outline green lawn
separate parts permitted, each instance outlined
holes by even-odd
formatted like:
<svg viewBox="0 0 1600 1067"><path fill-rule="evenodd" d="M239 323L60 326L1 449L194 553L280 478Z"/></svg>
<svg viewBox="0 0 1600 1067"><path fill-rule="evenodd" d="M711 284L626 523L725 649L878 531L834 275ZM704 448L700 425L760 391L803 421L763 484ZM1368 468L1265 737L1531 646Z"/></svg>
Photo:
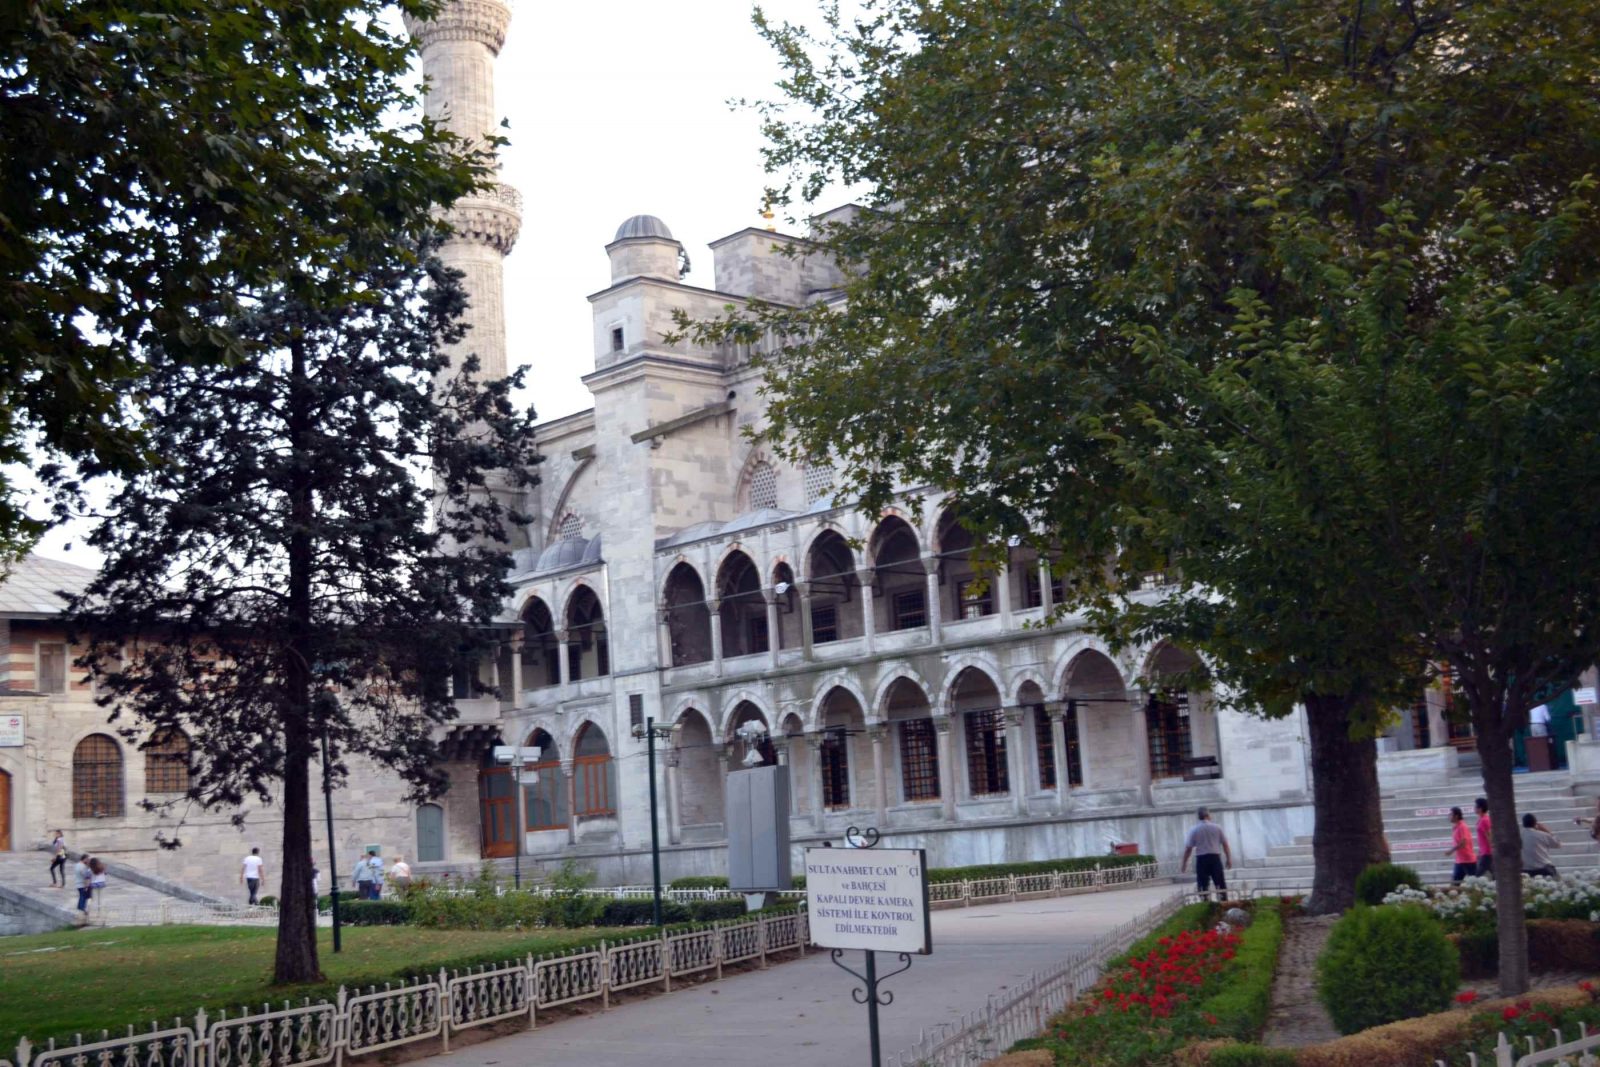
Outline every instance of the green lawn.
<svg viewBox="0 0 1600 1067"><path fill-rule="evenodd" d="M37 1042L135 1025L146 1029L153 1018L168 1023L179 1014L191 1023L194 1010L204 1005L208 1011L307 997L331 996L339 984L364 985L449 967L468 966L547 952L624 933L636 937L641 930L543 930L532 933L432 930L405 927L356 927L342 930L343 952L331 953L331 930L319 930L320 962L328 983L296 986L269 986L277 931L263 928L170 926L137 928L94 928L0 939L0 1059L9 1058L20 1035Z"/></svg>

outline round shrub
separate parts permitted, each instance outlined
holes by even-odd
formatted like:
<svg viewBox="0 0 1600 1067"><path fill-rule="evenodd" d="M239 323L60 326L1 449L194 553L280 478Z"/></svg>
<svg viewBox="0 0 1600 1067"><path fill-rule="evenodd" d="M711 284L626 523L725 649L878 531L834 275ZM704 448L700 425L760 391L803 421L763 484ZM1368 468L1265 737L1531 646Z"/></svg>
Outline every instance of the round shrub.
<svg viewBox="0 0 1600 1067"><path fill-rule="evenodd" d="M267 895L259 898L257 903L261 906L266 907L277 907L279 902L275 895Z"/></svg>
<svg viewBox="0 0 1600 1067"><path fill-rule="evenodd" d="M1450 1006L1461 976L1458 954L1438 923L1424 908L1409 906L1355 907L1335 923L1318 963L1318 995L1340 1033L1349 1034L1394 1021L1444 1010Z"/></svg>
<svg viewBox="0 0 1600 1067"><path fill-rule="evenodd" d="M1371 906L1381 905L1388 894L1403 886L1419 889L1423 888L1423 883L1415 870L1407 866L1390 863L1368 865L1359 875L1355 884L1355 897L1360 903Z"/></svg>

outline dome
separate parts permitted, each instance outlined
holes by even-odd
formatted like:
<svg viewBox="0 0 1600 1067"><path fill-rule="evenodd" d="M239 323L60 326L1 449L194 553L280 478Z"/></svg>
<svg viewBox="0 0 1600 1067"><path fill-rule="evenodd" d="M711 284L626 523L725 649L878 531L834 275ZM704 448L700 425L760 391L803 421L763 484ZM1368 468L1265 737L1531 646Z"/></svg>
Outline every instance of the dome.
<svg viewBox="0 0 1600 1067"><path fill-rule="evenodd" d="M614 241L635 238L656 238L668 240L675 240L670 230L662 220L652 215L637 215L628 219L620 225L615 234Z"/></svg>
<svg viewBox="0 0 1600 1067"><path fill-rule="evenodd" d="M533 569L533 573L544 573L573 567L591 565L602 560L602 538L598 535L587 540L576 538L555 541L546 547L540 555Z"/></svg>

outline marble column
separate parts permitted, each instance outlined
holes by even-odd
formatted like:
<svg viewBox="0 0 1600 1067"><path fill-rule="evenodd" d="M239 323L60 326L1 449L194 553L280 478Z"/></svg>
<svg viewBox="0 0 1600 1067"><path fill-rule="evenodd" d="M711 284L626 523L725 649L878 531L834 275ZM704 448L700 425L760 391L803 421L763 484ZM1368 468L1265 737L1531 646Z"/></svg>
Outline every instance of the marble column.
<svg viewBox="0 0 1600 1067"><path fill-rule="evenodd" d="M1055 607L1053 594L1051 569L1047 561L1041 559L1037 566L1041 601L1044 615L1047 619Z"/></svg>
<svg viewBox="0 0 1600 1067"><path fill-rule="evenodd" d="M712 598L706 602L709 610L710 626L710 637L714 675L720 677L723 673L723 655L722 632L720 616L720 599Z"/></svg>
<svg viewBox="0 0 1600 1067"><path fill-rule="evenodd" d="M658 635L658 662L663 667L669 667L673 666L670 625L670 611L664 607L659 610L657 627Z"/></svg>
<svg viewBox="0 0 1600 1067"><path fill-rule="evenodd" d="M991 581L996 594L997 610L1001 618L1001 624L1003 629L1010 629L1012 622L1012 614L1013 610L1010 581L1010 565L1001 565L997 570Z"/></svg>
<svg viewBox="0 0 1600 1067"><path fill-rule="evenodd" d="M575 845L577 838L576 832L578 821L575 782L575 766L570 760L563 760L560 769L564 779L564 786L567 802L568 822L567 826L569 845Z"/></svg>
<svg viewBox="0 0 1600 1067"><path fill-rule="evenodd" d="M933 555L921 558L926 572L926 610L931 643L936 645L942 642L941 606L940 601L938 575L939 559Z"/></svg>
<svg viewBox="0 0 1600 1067"><path fill-rule="evenodd" d="M563 629L557 631L558 649L558 668L560 685L565 686L572 684L569 645L570 630Z"/></svg>
<svg viewBox="0 0 1600 1067"><path fill-rule="evenodd" d="M808 789L812 811L814 830L819 834L825 831L825 809L822 796L821 751L824 738L822 734L808 734L805 738L808 754L809 785Z"/></svg>
<svg viewBox="0 0 1600 1067"><path fill-rule="evenodd" d="M797 582L796 586L799 592L801 623L802 655L805 660L809 661L814 658L813 646L811 587L810 582Z"/></svg>
<svg viewBox="0 0 1600 1067"><path fill-rule="evenodd" d="M1153 775L1149 751L1148 719L1144 694L1136 690L1129 690L1127 694L1130 721L1134 731L1134 751L1140 755L1135 764L1139 767L1138 784L1141 802L1147 805L1153 803L1152 787Z"/></svg>
<svg viewBox="0 0 1600 1067"><path fill-rule="evenodd" d="M1055 766L1056 804L1058 812L1065 814L1068 809L1068 798L1070 794L1068 743L1066 732L1066 703L1057 701L1045 705L1049 717Z"/></svg>
<svg viewBox="0 0 1600 1067"><path fill-rule="evenodd" d="M875 648L875 596L873 584L874 572L871 568L860 568L855 572L861 594L863 646L866 654L871 655Z"/></svg>
<svg viewBox="0 0 1600 1067"><path fill-rule="evenodd" d="M934 717L939 765L940 793L944 819L949 822L955 822L956 782L952 741L952 719L947 716Z"/></svg>
<svg viewBox="0 0 1600 1067"><path fill-rule="evenodd" d="M1025 775L1022 746L1023 733L1021 727L1023 716L1023 709L1006 709L1004 713L1007 756L1007 772L1014 813L1019 816L1027 813L1028 784Z"/></svg>
<svg viewBox="0 0 1600 1067"><path fill-rule="evenodd" d="M665 753L665 805L667 809L668 835L669 844L680 844L681 832L681 779L679 771L680 754L674 747Z"/></svg>
<svg viewBox="0 0 1600 1067"><path fill-rule="evenodd" d="M512 707L520 707L523 702L523 670L522 657L524 645L524 637L520 633L509 641L511 653L512 691Z"/></svg>
<svg viewBox="0 0 1600 1067"><path fill-rule="evenodd" d="M781 633L778 603L776 594L770 588L761 590L764 602L768 641L769 668L777 669L781 638Z"/></svg>
<svg viewBox="0 0 1600 1067"><path fill-rule="evenodd" d="M873 795L876 821L879 830L886 830L888 826L885 746L888 730L884 723L870 724L867 729L872 751L872 760L874 779Z"/></svg>

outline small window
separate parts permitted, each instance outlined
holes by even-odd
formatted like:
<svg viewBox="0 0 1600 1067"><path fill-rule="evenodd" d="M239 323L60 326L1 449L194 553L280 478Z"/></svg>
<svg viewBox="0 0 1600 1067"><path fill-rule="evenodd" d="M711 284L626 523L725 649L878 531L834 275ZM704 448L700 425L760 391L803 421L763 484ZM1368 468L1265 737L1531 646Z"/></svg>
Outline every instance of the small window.
<svg viewBox="0 0 1600 1067"><path fill-rule="evenodd" d="M839 640L837 617L837 609L834 605L812 607L812 631L813 643L819 644Z"/></svg>
<svg viewBox="0 0 1600 1067"><path fill-rule="evenodd" d="M777 504L777 474L775 469L770 463L760 462L753 468L749 484L749 505L752 509L775 508Z"/></svg>
<svg viewBox="0 0 1600 1067"><path fill-rule="evenodd" d="M611 351L619 353L625 351L625 340L624 329L620 326L616 326L611 329Z"/></svg>
<svg viewBox="0 0 1600 1067"><path fill-rule="evenodd" d="M957 583L958 617L962 619L974 619L993 614L992 583L978 579L967 579Z"/></svg>
<svg viewBox="0 0 1600 1067"><path fill-rule="evenodd" d="M850 797L848 763L848 734L844 728L831 728L824 732L820 755L824 807L830 810L847 809L850 805Z"/></svg>
<svg viewBox="0 0 1600 1067"><path fill-rule="evenodd" d="M831 492L834 484L834 471L832 465L825 459L813 459L805 462L802 475L803 484L808 504L813 504Z"/></svg>
<svg viewBox="0 0 1600 1067"><path fill-rule="evenodd" d="M1025 573L1025 598L1027 608L1043 607L1042 586L1039 569L1035 566L1031 566ZM1060 607L1064 600L1064 587L1062 579L1052 574L1050 584L1052 606Z"/></svg>
<svg viewBox="0 0 1600 1067"><path fill-rule="evenodd" d="M909 802L939 799L940 795L938 755L935 726L930 718L901 721L898 725L900 735L901 775L904 799Z"/></svg>
<svg viewBox="0 0 1600 1067"><path fill-rule="evenodd" d="M73 753L72 818L120 817L124 812L123 762L120 747L109 735L93 734L80 741Z"/></svg>
<svg viewBox="0 0 1600 1067"><path fill-rule="evenodd" d="M1004 794L1009 792L1006 740L1006 723L1003 713L996 709L968 712L965 716L966 749L970 790L973 796Z"/></svg>
<svg viewBox="0 0 1600 1067"><path fill-rule="evenodd" d="M57 643L39 643L38 648L38 671L37 692L52 694L66 693L67 685L67 657L65 644Z"/></svg>
<svg viewBox="0 0 1600 1067"><path fill-rule="evenodd" d="M556 536L557 541L580 540L583 536L583 523L581 517L574 513L569 512L562 517L557 527Z"/></svg>
<svg viewBox="0 0 1600 1067"><path fill-rule="evenodd" d="M928 625L926 606L926 594L924 589L914 589L893 594L893 628L897 630L920 628Z"/></svg>
<svg viewBox="0 0 1600 1067"><path fill-rule="evenodd" d="M457 664L452 676L452 697L457 700L473 698L480 695L477 688L477 682L478 666L476 660L468 660Z"/></svg>
<svg viewBox="0 0 1600 1067"><path fill-rule="evenodd" d="M153 735L144 747L145 756L146 794L184 794L190 788L190 742L182 730L167 728Z"/></svg>

